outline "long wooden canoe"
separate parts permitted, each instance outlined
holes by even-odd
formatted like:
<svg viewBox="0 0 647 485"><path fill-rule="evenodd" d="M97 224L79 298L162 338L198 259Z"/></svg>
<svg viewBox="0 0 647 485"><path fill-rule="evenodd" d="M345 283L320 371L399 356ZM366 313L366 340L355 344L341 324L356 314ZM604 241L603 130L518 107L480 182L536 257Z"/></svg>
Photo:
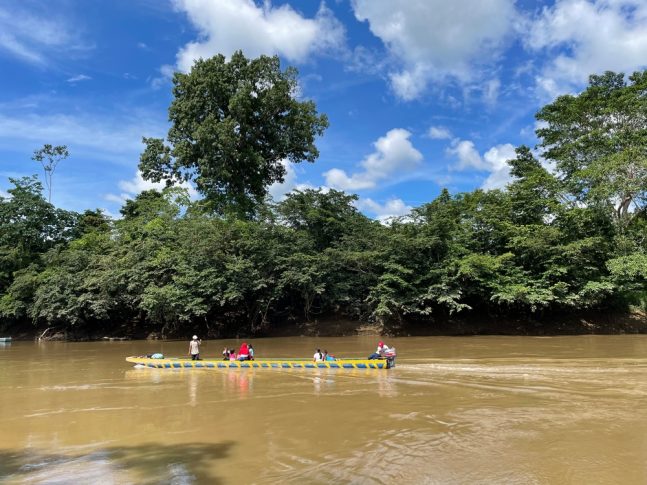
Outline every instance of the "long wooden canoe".
<svg viewBox="0 0 647 485"><path fill-rule="evenodd" d="M229 361L213 359L205 359L196 361L186 358L168 358L156 359L145 356L132 356L125 358L127 362L142 365L150 368L169 369L193 368L208 369L236 369L259 368L268 369L272 368L283 369L388 369L394 366L394 359L338 359L334 361L316 362L306 359L259 359L251 361Z"/></svg>

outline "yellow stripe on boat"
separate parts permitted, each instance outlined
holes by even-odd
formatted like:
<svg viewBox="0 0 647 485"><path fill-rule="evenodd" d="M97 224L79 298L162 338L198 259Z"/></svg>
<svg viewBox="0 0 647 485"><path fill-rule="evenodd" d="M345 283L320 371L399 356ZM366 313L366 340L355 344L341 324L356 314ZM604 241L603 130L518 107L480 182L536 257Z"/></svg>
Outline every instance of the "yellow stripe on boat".
<svg viewBox="0 0 647 485"><path fill-rule="evenodd" d="M230 361L211 359L205 359L197 361L184 358L167 358L157 359L133 356L126 358L126 361L152 368L167 369L197 368L208 369L268 369L272 368L287 369L387 369L391 367L391 363L387 360L381 359L370 360L366 359L338 359L334 361L315 362L305 359L259 359L251 361Z"/></svg>

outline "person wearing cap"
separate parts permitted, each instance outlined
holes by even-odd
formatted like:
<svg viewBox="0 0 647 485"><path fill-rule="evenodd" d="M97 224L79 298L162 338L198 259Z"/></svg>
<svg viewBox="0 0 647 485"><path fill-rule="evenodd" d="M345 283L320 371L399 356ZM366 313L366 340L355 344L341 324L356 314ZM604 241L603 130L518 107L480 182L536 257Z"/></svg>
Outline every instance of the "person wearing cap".
<svg viewBox="0 0 647 485"><path fill-rule="evenodd" d="M193 335L192 339L189 344L189 355L191 356L192 360L200 360L200 350L201 340L199 340L197 335Z"/></svg>
<svg viewBox="0 0 647 485"><path fill-rule="evenodd" d="M383 357L385 353L391 350L382 340L378 344L377 348L375 353L371 354L368 358L370 360L378 359Z"/></svg>

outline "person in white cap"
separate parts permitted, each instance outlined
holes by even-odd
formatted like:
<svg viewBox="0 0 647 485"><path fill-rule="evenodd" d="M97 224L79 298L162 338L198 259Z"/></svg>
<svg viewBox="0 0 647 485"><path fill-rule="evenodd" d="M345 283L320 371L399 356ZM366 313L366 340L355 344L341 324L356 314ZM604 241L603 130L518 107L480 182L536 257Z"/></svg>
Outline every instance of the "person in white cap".
<svg viewBox="0 0 647 485"><path fill-rule="evenodd" d="M201 340L199 340L197 335L193 335L192 339L189 344L189 355L191 356L192 360L200 360L200 348Z"/></svg>

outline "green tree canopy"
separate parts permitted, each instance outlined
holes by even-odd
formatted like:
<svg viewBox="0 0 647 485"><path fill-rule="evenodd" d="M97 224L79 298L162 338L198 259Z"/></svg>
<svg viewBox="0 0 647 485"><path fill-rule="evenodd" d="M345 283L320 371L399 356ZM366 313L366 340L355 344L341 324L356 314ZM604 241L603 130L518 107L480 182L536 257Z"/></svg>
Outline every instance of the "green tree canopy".
<svg viewBox="0 0 647 485"><path fill-rule="evenodd" d="M604 204L614 208L615 221L624 226L637 214L644 212L647 202L647 71L631 74L627 83L622 73L607 72L602 75L591 75L588 88L578 95L561 96L541 109L536 117L548 125L537 130L544 157L555 162L569 188L578 199L587 203Z"/></svg>
<svg viewBox="0 0 647 485"><path fill-rule="evenodd" d="M140 158L140 168L145 179L158 182L165 179L171 182L191 180L219 213L232 209L239 214L250 214L265 198L268 186L275 182L282 182L285 174L284 159L297 163L305 160L312 163L319 155L314 142L316 136L322 135L328 124L326 116L317 114L314 102L297 100L297 70L290 67L282 71L278 57L263 56L249 60L238 50L228 62L221 54L205 60L198 60L188 74L176 73L174 77L173 100L169 109L170 128L166 139L144 138L146 147Z"/></svg>

